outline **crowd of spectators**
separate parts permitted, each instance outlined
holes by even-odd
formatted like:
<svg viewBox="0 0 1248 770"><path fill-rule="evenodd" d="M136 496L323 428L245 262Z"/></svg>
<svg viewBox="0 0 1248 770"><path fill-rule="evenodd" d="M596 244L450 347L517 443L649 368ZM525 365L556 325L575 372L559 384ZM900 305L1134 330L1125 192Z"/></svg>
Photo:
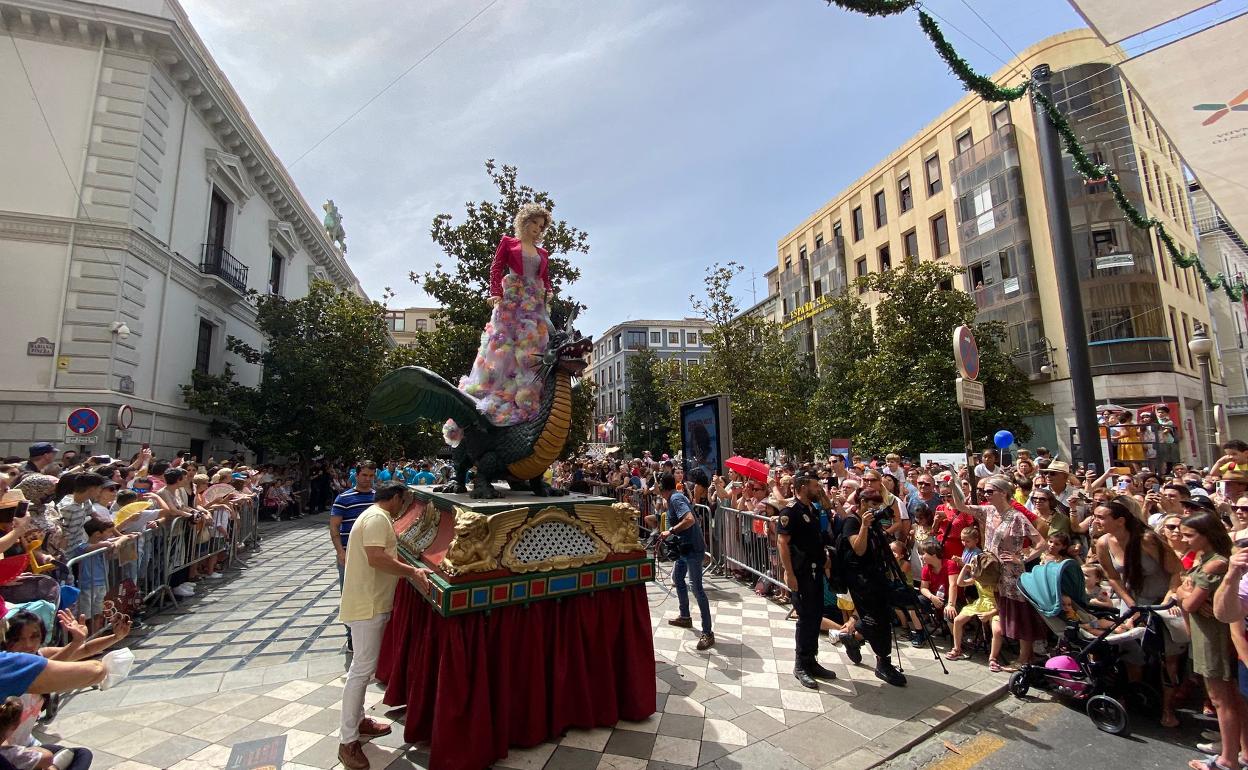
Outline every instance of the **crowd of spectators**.
<svg viewBox="0 0 1248 770"><path fill-rule="evenodd" d="M968 466L909 463L896 455L869 457L833 455L821 463L773 463L765 480L730 472L725 476L686 478L678 462L667 458L580 458L557 466L555 479L573 490L612 495L641 507L647 528L661 527L665 499L658 482L667 473L702 512L709 562L715 561L715 539L742 535L714 531L730 519L716 511L747 512L770 558L753 565L722 563L718 566L787 604L792 583L784 573L777 552L776 518L793 502L794 479L814 476L821 482L813 504L824 531L833 532L836 520L870 508L890 542L891 552L927 612L896 610L895 633L917 647L939 639L946 660L963 661L983 652L991 672L1009 672L1038 660L1057 638L1019 589L1021 576L1043 563L1072 559L1080 566L1092 602L1121 611L1135 605L1174 605L1158 615L1165 649L1156 673L1161 726L1178 727L1178 707L1189 701L1219 722L1200 747L1213 758L1193 761L1192 767L1238 767L1248 759L1248 704L1248 638L1243 620L1248 611L1248 443L1232 439L1221 448L1225 453L1207 468L1188 467L1156 439L1167 427L1139 426L1150 442L1135 446L1134 437L1112 425L1114 466L1103 473L1070 464L1044 449L1019 451L1005 464L996 448L985 450ZM861 660L858 620L848 596L826 592L824 632L856 662ZM1140 683L1147 675L1139 650L1125 655L1127 678Z"/></svg>

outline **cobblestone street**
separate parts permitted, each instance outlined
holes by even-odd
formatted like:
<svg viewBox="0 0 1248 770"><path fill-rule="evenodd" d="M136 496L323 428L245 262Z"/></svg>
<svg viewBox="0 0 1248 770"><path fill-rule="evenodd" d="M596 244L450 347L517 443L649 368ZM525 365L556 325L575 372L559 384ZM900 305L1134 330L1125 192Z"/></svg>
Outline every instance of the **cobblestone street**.
<svg viewBox="0 0 1248 770"><path fill-rule="evenodd" d="M174 610L155 617L132 644L137 660L131 680L114 690L81 693L67 700L57 718L43 730L43 739L92 748L97 768L122 770L224 768L234 743L285 734L287 768L330 768L336 765L342 680L347 663L342 628L333 622L337 609L336 574L323 516L296 522L265 525L262 545L240 569ZM1001 690L1003 675L989 675L982 660L952 663L946 677L928 651L902 648L909 688L895 691L875 679L869 667L849 665L840 649L825 643L821 659L838 673L838 680L815 692L800 687L790 674L795 638L786 610L726 578L708 580L718 644L708 653L695 652L696 633L666 626L662 619L675 613L675 595L656 584L649 587L655 634L658 712L646 721L597 730L572 730L558 742L513 751L496 766L522 770L583 768L712 767L719 768L853 768L870 766L909 747ZM400 728L364 749L377 770L426 767L428 758L421 746L403 746ZM366 702L379 717L402 720L403 712L378 708L383 691L374 684Z"/></svg>

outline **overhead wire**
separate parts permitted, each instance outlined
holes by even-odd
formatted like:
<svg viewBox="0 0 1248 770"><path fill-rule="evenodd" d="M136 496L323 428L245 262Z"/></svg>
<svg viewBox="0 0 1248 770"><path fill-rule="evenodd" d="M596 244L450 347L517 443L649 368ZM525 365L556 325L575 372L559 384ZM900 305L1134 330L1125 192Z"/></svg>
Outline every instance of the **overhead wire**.
<svg viewBox="0 0 1248 770"><path fill-rule="evenodd" d="M288 169L292 168L320 146L374 102L427 60L495 5L500 0L490 0L467 20L440 41L406 69L395 77L352 112L327 133L319 139L287 166Z"/></svg>

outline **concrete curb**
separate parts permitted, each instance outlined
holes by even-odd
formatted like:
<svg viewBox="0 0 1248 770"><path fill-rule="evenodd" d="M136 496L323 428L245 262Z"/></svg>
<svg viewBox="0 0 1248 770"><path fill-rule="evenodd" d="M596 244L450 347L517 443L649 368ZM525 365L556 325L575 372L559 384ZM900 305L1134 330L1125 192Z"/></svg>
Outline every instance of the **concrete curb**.
<svg viewBox="0 0 1248 770"><path fill-rule="evenodd" d="M887 731L869 745L871 752L879 757L869 764L859 766L865 768L872 768L880 766L906 752L937 734L952 724L968 717L1001 700L1008 692L1008 679L979 695L973 700L965 701L955 696L922 712L897 727L903 727L917 723L925 725L927 729L920 731L911 728L898 732L897 741L883 741L898 728ZM962 703L961 707L949 707L950 701ZM959 695L969 692L963 689Z"/></svg>

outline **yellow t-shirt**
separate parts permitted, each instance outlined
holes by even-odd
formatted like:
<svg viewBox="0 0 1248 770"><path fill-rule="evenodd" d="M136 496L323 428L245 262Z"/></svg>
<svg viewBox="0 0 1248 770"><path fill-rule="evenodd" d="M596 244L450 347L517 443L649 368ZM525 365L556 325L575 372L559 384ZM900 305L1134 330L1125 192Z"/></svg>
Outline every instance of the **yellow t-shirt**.
<svg viewBox="0 0 1248 770"><path fill-rule="evenodd" d="M395 589L400 577L379 571L368 563L365 546L380 546L391 556L397 555L397 540L389 513L373 504L357 518L351 530L347 546L339 617L337 621L345 623L371 619L392 609Z"/></svg>

